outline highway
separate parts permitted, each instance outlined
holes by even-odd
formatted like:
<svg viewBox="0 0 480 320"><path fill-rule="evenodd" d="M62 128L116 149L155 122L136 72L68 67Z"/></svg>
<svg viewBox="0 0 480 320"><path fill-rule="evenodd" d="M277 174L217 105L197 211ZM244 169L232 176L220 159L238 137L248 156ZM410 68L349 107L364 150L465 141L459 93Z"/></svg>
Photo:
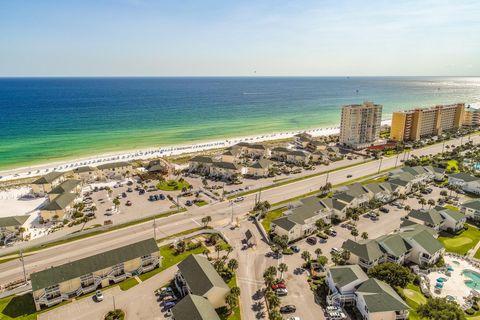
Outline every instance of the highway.
<svg viewBox="0 0 480 320"><path fill-rule="evenodd" d="M25 257L25 266L27 274L88 256L133 242L148 238L153 236L153 221L144 223L79 240L43 250ZM231 207L229 201L225 201L198 208L191 208L186 212L181 213L164 218L156 220L156 237L160 238L200 226L201 218L208 215L212 216L212 226L218 227L227 225L231 218ZM271 204L288 199L316 190L321 186L325 184L327 175L325 174L263 191L261 195L262 200L268 200ZM381 170L391 168L395 165L397 156L393 156L336 171L328 174L328 181L334 185L348 181L347 175L352 175L351 180L373 174ZM0 285L23 277L22 265L19 259L0 264ZM255 194L246 196L244 201L234 205L234 216L242 216L252 209L255 199ZM442 152L442 143L411 151L410 155L423 156ZM480 141L480 135L471 136L471 140L477 145ZM460 145L460 138L446 142L448 144ZM398 164L400 165L404 155L399 155ZM463 143L467 142L469 138L463 137Z"/></svg>

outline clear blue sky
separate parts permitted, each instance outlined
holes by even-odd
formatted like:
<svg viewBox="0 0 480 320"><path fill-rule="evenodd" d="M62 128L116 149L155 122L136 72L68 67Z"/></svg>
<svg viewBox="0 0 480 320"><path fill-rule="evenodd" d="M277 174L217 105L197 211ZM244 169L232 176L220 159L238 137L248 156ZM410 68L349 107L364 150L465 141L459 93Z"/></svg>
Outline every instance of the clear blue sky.
<svg viewBox="0 0 480 320"><path fill-rule="evenodd" d="M0 0L0 76L19 75L268 75L472 75L480 76L480 0L467 0L344 1L340 0L325 1L241 0L170 0L77 0Z"/></svg>

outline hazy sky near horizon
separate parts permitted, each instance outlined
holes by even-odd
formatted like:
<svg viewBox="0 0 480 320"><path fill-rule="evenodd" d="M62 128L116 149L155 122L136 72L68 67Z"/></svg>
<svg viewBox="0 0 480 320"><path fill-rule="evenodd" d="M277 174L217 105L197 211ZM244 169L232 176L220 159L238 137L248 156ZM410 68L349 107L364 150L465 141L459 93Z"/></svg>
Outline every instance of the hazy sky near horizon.
<svg viewBox="0 0 480 320"><path fill-rule="evenodd" d="M30 75L34 76L139 75L151 76L278 75L333 76L340 75L439 75L480 76L480 0L430 0L378 1L308 0L302 1L268 0L263 1L187 0L84 0L80 1L48 0L2 0L0 4L0 76Z"/></svg>

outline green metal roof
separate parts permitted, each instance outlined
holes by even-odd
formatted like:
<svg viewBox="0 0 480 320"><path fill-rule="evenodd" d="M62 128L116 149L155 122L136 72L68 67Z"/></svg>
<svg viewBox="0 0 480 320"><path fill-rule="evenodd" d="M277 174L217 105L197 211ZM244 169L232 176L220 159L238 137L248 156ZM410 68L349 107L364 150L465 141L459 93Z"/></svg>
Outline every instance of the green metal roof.
<svg viewBox="0 0 480 320"><path fill-rule="evenodd" d="M369 313L393 311L399 311L408 310L409 307L401 298L395 291L394 289L384 282L373 278L371 278L364 282L357 288L356 293L358 296L362 296L365 301L367 308Z"/></svg>
<svg viewBox="0 0 480 320"><path fill-rule="evenodd" d="M59 172L53 171L39 178L32 183L35 184L44 184L53 182L55 180L60 177L64 175L64 173L63 172Z"/></svg>
<svg viewBox="0 0 480 320"><path fill-rule="evenodd" d="M465 215L463 213L446 208L442 208L440 209L436 209L439 210L441 215L443 216L446 215L453 219L453 220L458 222L459 221L463 219L465 219Z"/></svg>
<svg viewBox="0 0 480 320"><path fill-rule="evenodd" d="M52 286L62 282L78 278L78 277L113 266L117 264L132 260L136 258L158 252L158 247L156 241L152 238L145 240L94 255L78 260L70 262L54 267L49 268L39 272L32 273L30 276L32 284L32 290L34 291Z"/></svg>
<svg viewBox="0 0 480 320"><path fill-rule="evenodd" d="M418 210L412 210L408 215L409 218L412 218L420 220L428 224L433 225L439 225L442 223L443 219L439 212L437 210L433 209L426 210L422 209Z"/></svg>
<svg viewBox="0 0 480 320"><path fill-rule="evenodd" d="M185 296L181 301L172 308L172 313L175 320L220 320L220 318L210 303L206 298L196 295L190 294Z"/></svg>
<svg viewBox="0 0 480 320"><path fill-rule="evenodd" d="M182 275L187 283L193 294L199 295L203 295L208 292L211 288L216 287L227 289L229 289L225 282L220 276L206 257L195 255L191 255L178 264L178 267Z"/></svg>
<svg viewBox="0 0 480 320"><path fill-rule="evenodd" d="M102 164L96 167L100 170L111 169L124 167L131 166L131 164L127 162L112 162L114 163L110 163Z"/></svg>
<svg viewBox="0 0 480 320"><path fill-rule="evenodd" d="M478 180L480 180L480 178L478 178L476 177L463 172L459 172L461 173L450 174L452 175L448 176L457 179L462 180L466 182L470 182Z"/></svg>
<svg viewBox="0 0 480 320"><path fill-rule="evenodd" d="M288 216L283 216L272 221L271 223L287 231L290 231L296 224L296 223L290 220Z"/></svg>
<svg viewBox="0 0 480 320"><path fill-rule="evenodd" d="M25 216L14 216L4 217L0 217L0 227L18 227L22 225L27 221L29 217L28 215L23 215Z"/></svg>
<svg viewBox="0 0 480 320"><path fill-rule="evenodd" d="M361 258L366 261L370 262L376 260L381 257L383 253L378 243L374 240L369 240L358 242L356 242L350 239L348 239L343 243L342 248L349 251L353 254Z"/></svg>
<svg viewBox="0 0 480 320"><path fill-rule="evenodd" d="M63 193L65 194L61 194L55 198L46 205L40 210L52 211L59 210L63 210L73 202L79 195L80 194L74 193Z"/></svg>
<svg viewBox="0 0 480 320"><path fill-rule="evenodd" d="M407 231L400 234L406 241L414 241L420 245L423 249L431 255L433 255L443 248L442 244L438 240L433 237L431 233L424 229L417 229L413 231Z"/></svg>
<svg viewBox="0 0 480 320"><path fill-rule="evenodd" d="M411 246L407 243L404 240L399 234L393 234L391 235L387 235L376 239L383 251L390 255L397 257L404 255L407 251L411 249Z"/></svg>
<svg viewBox="0 0 480 320"><path fill-rule="evenodd" d="M82 181L78 180L68 179L70 180L66 180L59 185L57 186L48 193L50 194L60 194L70 192L78 186L81 182Z"/></svg>
<svg viewBox="0 0 480 320"><path fill-rule="evenodd" d="M471 200L473 201L469 201L462 204L461 206L472 209L476 210L480 210L480 200Z"/></svg>
<svg viewBox="0 0 480 320"><path fill-rule="evenodd" d="M357 280L365 281L369 278L364 271L357 265L346 265L342 266L338 266L330 267L329 271L336 286L340 288L353 282Z"/></svg>

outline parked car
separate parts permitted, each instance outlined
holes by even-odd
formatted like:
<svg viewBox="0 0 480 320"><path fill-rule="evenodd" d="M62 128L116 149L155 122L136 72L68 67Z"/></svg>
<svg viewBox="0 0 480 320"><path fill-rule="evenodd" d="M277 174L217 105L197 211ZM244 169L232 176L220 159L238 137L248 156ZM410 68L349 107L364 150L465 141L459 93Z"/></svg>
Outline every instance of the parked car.
<svg viewBox="0 0 480 320"><path fill-rule="evenodd" d="M298 246L294 245L293 244L290 248L293 252L297 253L300 252L300 248Z"/></svg>
<svg viewBox="0 0 480 320"><path fill-rule="evenodd" d="M164 303L164 306L166 310L168 310L174 307L176 303L173 301L168 301Z"/></svg>
<svg viewBox="0 0 480 320"><path fill-rule="evenodd" d="M286 320L301 320L300 317L295 316L294 317L290 317Z"/></svg>
<svg viewBox="0 0 480 320"><path fill-rule="evenodd" d="M121 193L123 194L121 194L123 198L126 198L127 196L128 195L124 192Z"/></svg>
<svg viewBox="0 0 480 320"><path fill-rule="evenodd" d="M273 290L282 289L286 289L286 285L282 283L277 283L279 284L273 284L272 287Z"/></svg>
<svg viewBox="0 0 480 320"><path fill-rule="evenodd" d="M238 197L233 201L235 202L239 202L244 201L245 198L243 197Z"/></svg>
<svg viewBox="0 0 480 320"><path fill-rule="evenodd" d="M384 213L389 213L389 209L385 207L382 207L378 210Z"/></svg>
<svg viewBox="0 0 480 320"><path fill-rule="evenodd" d="M95 299L98 303L99 302L103 301L104 297L103 294L101 290L97 290L95 294Z"/></svg>
<svg viewBox="0 0 480 320"><path fill-rule="evenodd" d="M279 288L275 290L275 293L279 296L286 296L288 294L288 290L285 288Z"/></svg>
<svg viewBox="0 0 480 320"><path fill-rule="evenodd" d="M285 305L287 306L283 306L280 308L280 312L283 313L291 313L296 312L296 306L294 305Z"/></svg>
<svg viewBox="0 0 480 320"><path fill-rule="evenodd" d="M127 206L132 206L132 202L129 200L124 204Z"/></svg>
<svg viewBox="0 0 480 320"><path fill-rule="evenodd" d="M187 200L185 204L187 206L192 206L193 203L191 202L193 201Z"/></svg>
<svg viewBox="0 0 480 320"><path fill-rule="evenodd" d="M352 178L352 176L353 175L349 174L345 177L350 178Z"/></svg>
<svg viewBox="0 0 480 320"><path fill-rule="evenodd" d="M335 247L334 246L331 250L331 253L341 253L341 250Z"/></svg>
<svg viewBox="0 0 480 320"><path fill-rule="evenodd" d="M163 194L159 194L158 197L160 200L165 200L165 196Z"/></svg>
<svg viewBox="0 0 480 320"><path fill-rule="evenodd" d="M310 238L306 238L308 239L305 241L311 245L315 245L317 243L317 239L314 237L308 237Z"/></svg>
<svg viewBox="0 0 480 320"><path fill-rule="evenodd" d="M127 190L127 192L130 192L128 193L133 192L133 189L129 187Z"/></svg>

